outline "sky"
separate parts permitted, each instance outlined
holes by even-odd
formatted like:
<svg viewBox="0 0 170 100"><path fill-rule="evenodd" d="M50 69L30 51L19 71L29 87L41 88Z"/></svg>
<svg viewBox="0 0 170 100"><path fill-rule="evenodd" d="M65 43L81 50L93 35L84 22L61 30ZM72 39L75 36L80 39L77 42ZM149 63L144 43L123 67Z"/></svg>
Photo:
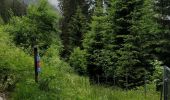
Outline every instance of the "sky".
<svg viewBox="0 0 170 100"><path fill-rule="evenodd" d="M50 4L54 6L56 8L58 8L58 4L59 4L58 0L48 0ZM23 0L25 4L26 3L27 4L31 2L36 2L38 0Z"/></svg>
<svg viewBox="0 0 170 100"><path fill-rule="evenodd" d="M58 8L58 2L59 4L58 0L48 0L50 4L54 6L56 8Z"/></svg>

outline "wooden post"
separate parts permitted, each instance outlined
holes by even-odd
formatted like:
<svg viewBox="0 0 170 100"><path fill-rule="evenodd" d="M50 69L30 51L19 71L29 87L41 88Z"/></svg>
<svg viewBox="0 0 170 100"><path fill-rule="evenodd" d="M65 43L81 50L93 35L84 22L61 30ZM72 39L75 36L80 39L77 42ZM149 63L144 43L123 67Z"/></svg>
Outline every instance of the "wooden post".
<svg viewBox="0 0 170 100"><path fill-rule="evenodd" d="M126 67L126 91L128 91L128 72Z"/></svg>
<svg viewBox="0 0 170 100"><path fill-rule="evenodd" d="M146 83L147 85L146 80L146 72L145 70L144 82L144 87L145 99L146 99L147 92L147 88Z"/></svg>
<svg viewBox="0 0 170 100"><path fill-rule="evenodd" d="M164 86L163 84L164 97L164 100L168 100L168 94L167 96L168 92L168 84L167 83L168 79L166 73L167 75L167 71L165 70L167 70L167 66L164 66L164 79L163 77L164 81L163 79Z"/></svg>
<svg viewBox="0 0 170 100"><path fill-rule="evenodd" d="M97 84L99 85L100 81L99 78L100 78L98 74L97 76L97 80L98 80Z"/></svg>
<svg viewBox="0 0 170 100"><path fill-rule="evenodd" d="M35 82L38 83L38 71L37 68L38 70L37 66L38 68L37 63L37 59L38 53L38 49L35 45L34 50L34 63L35 75Z"/></svg>
<svg viewBox="0 0 170 100"><path fill-rule="evenodd" d="M116 78L114 73L114 79L113 77L114 85L115 87L116 83L115 77Z"/></svg>

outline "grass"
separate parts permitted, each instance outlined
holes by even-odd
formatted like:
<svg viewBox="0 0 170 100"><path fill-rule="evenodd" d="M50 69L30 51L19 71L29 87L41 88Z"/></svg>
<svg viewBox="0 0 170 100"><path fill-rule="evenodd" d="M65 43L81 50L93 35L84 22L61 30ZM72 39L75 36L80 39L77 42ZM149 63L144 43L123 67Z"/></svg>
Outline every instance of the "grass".
<svg viewBox="0 0 170 100"><path fill-rule="evenodd" d="M119 89L113 89L105 88L101 86L94 87L94 86L92 87L93 91L96 91L96 95L98 96L95 96L100 98L94 99L92 100L159 100L159 93L154 92L152 91L148 91L146 97L145 95L143 91L144 90L129 90L127 91ZM101 96L98 94L102 94Z"/></svg>
<svg viewBox="0 0 170 100"><path fill-rule="evenodd" d="M148 90L145 98L144 90L143 89L135 90L131 90L125 91L117 88L106 87L98 85L90 85L88 78L82 77L72 74L73 75L66 74L65 79L64 79L61 77L56 77L56 79L51 81L50 84L49 89L45 89L49 86L44 85L44 89L40 89L39 84L36 84L33 79L27 79L27 81L21 82L18 86L18 87L14 93L13 98L14 96L14 100L159 100L160 97L159 96L160 94L152 90Z"/></svg>
<svg viewBox="0 0 170 100"><path fill-rule="evenodd" d="M125 91L118 88L108 87L100 85L91 85L89 81L88 77L79 76L74 73L69 65L63 61L59 58L59 47L57 46L53 46L48 50L47 51L45 56L40 60L44 63L42 63L42 71L40 74L40 78L38 83L34 83L34 74L33 59L29 55L24 53L21 49L19 49L12 44L9 40L9 36L5 36L1 28L0 29L0 47L1 45L0 52L0 59L1 57L0 65L0 69L6 68L11 69L16 73L7 73L7 75L10 74L17 77L7 79L11 81L8 81L7 85L14 85L16 82L15 88L9 97L12 100L159 100L159 93L155 92L153 85L147 85L147 94L145 98L145 96L143 87L138 88L137 90L133 90ZM4 84L2 84L3 86L4 88Z"/></svg>
<svg viewBox="0 0 170 100"><path fill-rule="evenodd" d="M118 88L109 87L98 85L91 85L89 81L88 77L79 76L75 74L74 73L67 63L66 63L61 60L60 60L59 56L52 56L51 53L48 53L48 56L43 57L42 62L43 60L43 65L41 75L40 73L40 78L39 83L35 83L33 77L34 73L33 72L33 67L31 72L31 70L26 73L23 73L23 77L21 81L17 83L15 91L12 93L11 98L13 100L159 100L160 96L160 94L156 92L153 85L147 85L147 93L146 98L143 87L139 87L138 89L134 90L127 90L129 91L122 90Z"/></svg>
<svg viewBox="0 0 170 100"><path fill-rule="evenodd" d="M7 79L11 81L8 81L7 85L13 85L16 83L15 88L11 93L11 94L8 98L12 100L159 100L159 93L155 92L153 85L148 85L147 88L147 96L145 97L143 86L136 90L133 90L125 91L118 88L108 87L100 85L91 85L89 81L88 77L79 76L73 72L73 71L70 66L59 58L59 51L57 46L53 46L47 51L45 56L40 60L44 63L42 63L42 71L40 74L39 82L37 83L34 82L34 76L33 57L31 57L27 54L25 54L22 50L15 47L12 43L8 42L8 37L10 36L5 36L0 30L0 42L1 40L0 45L2 48L0 48L0 59L1 57L0 65L0 69L7 68L8 65L10 70L11 68L12 70L11 74L17 77ZM9 73L7 72L3 72L8 75ZM4 84L2 84L3 86L4 88Z"/></svg>

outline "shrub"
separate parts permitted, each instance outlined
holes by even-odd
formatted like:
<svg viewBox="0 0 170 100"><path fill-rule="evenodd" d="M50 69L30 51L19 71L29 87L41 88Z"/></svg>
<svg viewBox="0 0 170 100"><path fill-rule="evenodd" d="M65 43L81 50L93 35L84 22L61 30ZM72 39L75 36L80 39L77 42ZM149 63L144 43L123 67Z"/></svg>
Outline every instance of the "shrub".
<svg viewBox="0 0 170 100"><path fill-rule="evenodd" d="M152 62L151 63L154 67L155 70L154 71L152 78L153 82L157 83L156 84L156 89L157 91L161 90L163 82L162 84L162 82L163 78L162 80L163 76L163 68L162 64L163 64L161 61L155 60Z"/></svg>
<svg viewBox="0 0 170 100"><path fill-rule="evenodd" d="M4 32L2 27L0 27L0 58L1 59L0 62L0 91L3 91L8 90L14 88L17 81L25 71L30 69L33 65L32 61L33 61L31 57L26 54L20 49L16 47L11 43L10 38L8 34Z"/></svg>
<svg viewBox="0 0 170 100"><path fill-rule="evenodd" d="M81 75L83 75L87 74L87 66L86 55L86 51L82 50L81 51L79 47L78 47L76 48L75 48L71 54L69 60L69 64L70 62L71 67L73 67L76 72Z"/></svg>
<svg viewBox="0 0 170 100"><path fill-rule="evenodd" d="M58 27L59 27L58 23L59 19L59 15L51 8L47 1L48 0L39 0L41 1L36 4L38 5L31 5L29 6L27 11L27 15L22 17L17 17L15 16L11 18L9 25L10 27L6 29L13 37L15 44L26 48L29 48L34 46L37 45L43 49L47 49L49 45L56 41L53 40L57 40L59 36L59 31Z"/></svg>

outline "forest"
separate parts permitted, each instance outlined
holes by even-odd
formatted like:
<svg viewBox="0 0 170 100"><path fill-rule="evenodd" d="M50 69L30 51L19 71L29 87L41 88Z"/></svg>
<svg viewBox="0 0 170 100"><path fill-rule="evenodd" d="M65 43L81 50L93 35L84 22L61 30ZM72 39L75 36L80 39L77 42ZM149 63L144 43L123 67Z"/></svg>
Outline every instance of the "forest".
<svg viewBox="0 0 170 100"><path fill-rule="evenodd" d="M163 73L164 66L170 67L170 0L1 0L0 3L0 100L82 100L162 100L164 88L163 78L165 73ZM40 69L38 73L38 81L33 80L36 72L33 66L36 66L35 62L34 47L38 48L38 54L40 62ZM166 100L170 100L170 94L167 98Z"/></svg>

